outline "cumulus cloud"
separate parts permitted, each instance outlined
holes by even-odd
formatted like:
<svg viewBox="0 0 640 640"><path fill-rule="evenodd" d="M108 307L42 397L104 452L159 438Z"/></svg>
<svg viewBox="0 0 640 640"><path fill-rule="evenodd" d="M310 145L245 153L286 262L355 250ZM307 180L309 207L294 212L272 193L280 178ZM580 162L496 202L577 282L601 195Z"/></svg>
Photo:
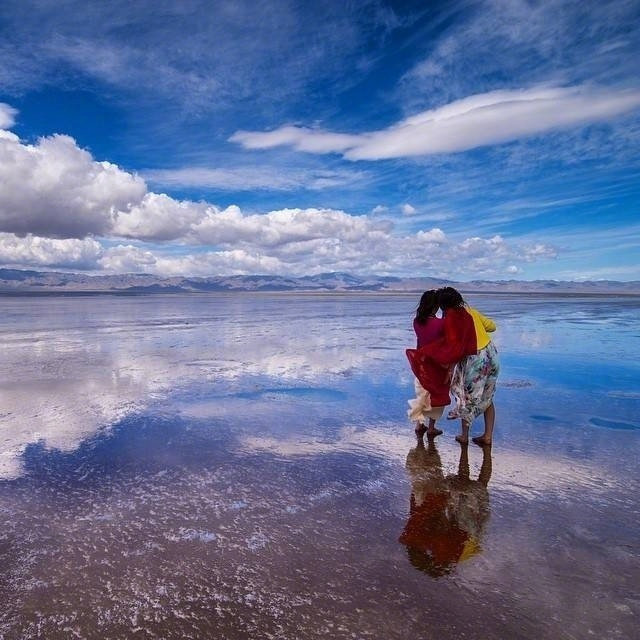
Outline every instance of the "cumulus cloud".
<svg viewBox="0 0 640 640"><path fill-rule="evenodd" d="M71 136L57 135L40 139L35 145L23 144L15 135L0 137L0 231L22 235L30 233L57 238L81 238L90 234L101 235L109 232L119 211L126 211L146 193L144 181L108 162L96 162L89 152L79 148Z"/></svg>
<svg viewBox="0 0 640 640"><path fill-rule="evenodd" d="M150 273L156 271L157 257L149 250L131 245L119 245L106 249L103 253L98 262L99 267L105 271L111 273Z"/></svg>
<svg viewBox="0 0 640 640"><path fill-rule="evenodd" d="M504 273L515 262L526 262L538 259L550 259L555 253L551 247L511 244L499 235L489 238L474 237L461 241L449 236L441 229L422 230L410 235L393 235L377 227L364 218L363 226L348 234L335 227L313 237L307 232L300 238L277 243L246 237L215 249L194 251L178 254L160 249L151 250L131 245L121 245L105 249L98 262L102 269L112 272L142 272L165 276L198 276L242 274L303 275L331 270L353 272L363 274L428 274L443 276L494 275ZM292 216L322 216L322 212L298 210L266 213L273 219ZM343 212L334 212L335 216L329 216L329 221L349 216Z"/></svg>
<svg viewBox="0 0 640 640"><path fill-rule="evenodd" d="M0 264L11 266L54 267L82 269L95 269L98 265L98 261L103 252L102 244L93 239L55 239L38 237L30 234L22 238L10 233L0 233Z"/></svg>
<svg viewBox="0 0 640 640"><path fill-rule="evenodd" d="M280 146L288 146L300 151L315 153L340 153L349 160L374 160L459 152L483 146L502 143L559 129L569 128L610 119L640 107L640 90L607 90L585 86L583 87L537 88L518 90L503 90L473 95L438 108L421 112L386 129L354 135L344 134L293 126L285 126L269 132L238 131L229 138L249 149L263 149Z"/></svg>
<svg viewBox="0 0 640 640"><path fill-rule="evenodd" d="M417 211L415 207L408 203L406 203L402 205L401 210L404 216L410 216L414 215Z"/></svg>
<svg viewBox="0 0 640 640"><path fill-rule="evenodd" d="M230 219L248 220L248 226L227 227L226 232L235 234L235 239L215 246L194 248L156 245L124 244L104 248L96 239L49 239L30 235L20 238L12 234L0 234L0 264L15 267L58 267L119 273L148 273L160 276L201 276L243 274L306 275L332 270L367 274L396 275L427 274L445 277L476 275L488 276L512 271L511 264L552 259L556 250L543 244L523 245L507 241L500 236L485 238L476 237L459 241L438 228L423 230L407 235L395 235L364 218L358 219L343 212L304 210L271 212L262 216L271 222L273 236L252 236L247 230L258 223L261 216L243 216L237 209ZM277 228L277 221L290 220L298 217L299 229ZM315 218L318 224L307 226L307 222ZM286 239L281 232L292 232Z"/></svg>

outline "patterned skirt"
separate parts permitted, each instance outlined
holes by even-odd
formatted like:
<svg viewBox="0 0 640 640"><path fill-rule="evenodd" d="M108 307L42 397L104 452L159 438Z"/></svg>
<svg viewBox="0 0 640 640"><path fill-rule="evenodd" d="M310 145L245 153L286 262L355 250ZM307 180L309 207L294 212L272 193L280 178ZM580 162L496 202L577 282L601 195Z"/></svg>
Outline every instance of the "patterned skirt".
<svg viewBox="0 0 640 640"><path fill-rule="evenodd" d="M456 365L451 382L451 392L456 398L457 407L449 417L458 417L470 423L487 409L493 401L499 369L499 361L496 347L492 341L487 346L476 354L467 356Z"/></svg>

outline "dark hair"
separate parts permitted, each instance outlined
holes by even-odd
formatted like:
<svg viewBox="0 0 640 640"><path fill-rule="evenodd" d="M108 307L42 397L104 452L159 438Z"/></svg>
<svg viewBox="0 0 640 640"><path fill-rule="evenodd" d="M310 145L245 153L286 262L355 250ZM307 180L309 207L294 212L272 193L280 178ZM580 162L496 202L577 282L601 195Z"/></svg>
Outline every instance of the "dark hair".
<svg viewBox="0 0 640 640"><path fill-rule="evenodd" d="M450 308L460 308L465 306L465 302L460 293L454 287L445 287L438 290L438 304L443 311Z"/></svg>
<svg viewBox="0 0 640 640"><path fill-rule="evenodd" d="M447 562L439 562L428 552L423 551L419 549L407 546L407 552L410 563L417 569L429 575L434 578L439 578L452 573L456 565L456 561L453 559Z"/></svg>
<svg viewBox="0 0 640 640"><path fill-rule="evenodd" d="M423 293L416 311L415 320L420 324L424 324L429 316L434 316L439 307L438 300L438 292L435 290L428 290Z"/></svg>

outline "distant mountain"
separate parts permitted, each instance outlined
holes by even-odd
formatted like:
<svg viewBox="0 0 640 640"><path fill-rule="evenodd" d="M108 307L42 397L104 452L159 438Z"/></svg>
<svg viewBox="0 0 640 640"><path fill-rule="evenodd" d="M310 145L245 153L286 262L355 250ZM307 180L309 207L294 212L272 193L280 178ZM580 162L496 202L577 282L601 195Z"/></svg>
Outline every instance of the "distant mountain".
<svg viewBox="0 0 640 640"><path fill-rule="evenodd" d="M640 282L594 281L578 282L549 280L521 281L516 280L459 282L433 278L405 278L382 276L358 276L337 272L298 277L258 275L238 276L183 277L163 278L148 274L93 275L59 272L42 272L30 270L0 269L0 293L24 294L29 293L168 293L230 291L365 292L417 292L449 285L454 286L463 292L515 293L519 292L584 294L597 293L640 294Z"/></svg>

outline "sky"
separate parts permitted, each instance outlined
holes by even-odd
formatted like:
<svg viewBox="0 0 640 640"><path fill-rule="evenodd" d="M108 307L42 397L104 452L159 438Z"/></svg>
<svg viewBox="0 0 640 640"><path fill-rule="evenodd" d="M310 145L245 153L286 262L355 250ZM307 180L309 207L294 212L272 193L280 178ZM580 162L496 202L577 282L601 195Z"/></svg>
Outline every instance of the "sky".
<svg viewBox="0 0 640 640"><path fill-rule="evenodd" d="M353 274L470 279L640 280L640 0L463 0L459 1L307 0L4 0L0 5L0 267L104 274L149 273L164 277L245 274L304 275L339 271Z"/></svg>

